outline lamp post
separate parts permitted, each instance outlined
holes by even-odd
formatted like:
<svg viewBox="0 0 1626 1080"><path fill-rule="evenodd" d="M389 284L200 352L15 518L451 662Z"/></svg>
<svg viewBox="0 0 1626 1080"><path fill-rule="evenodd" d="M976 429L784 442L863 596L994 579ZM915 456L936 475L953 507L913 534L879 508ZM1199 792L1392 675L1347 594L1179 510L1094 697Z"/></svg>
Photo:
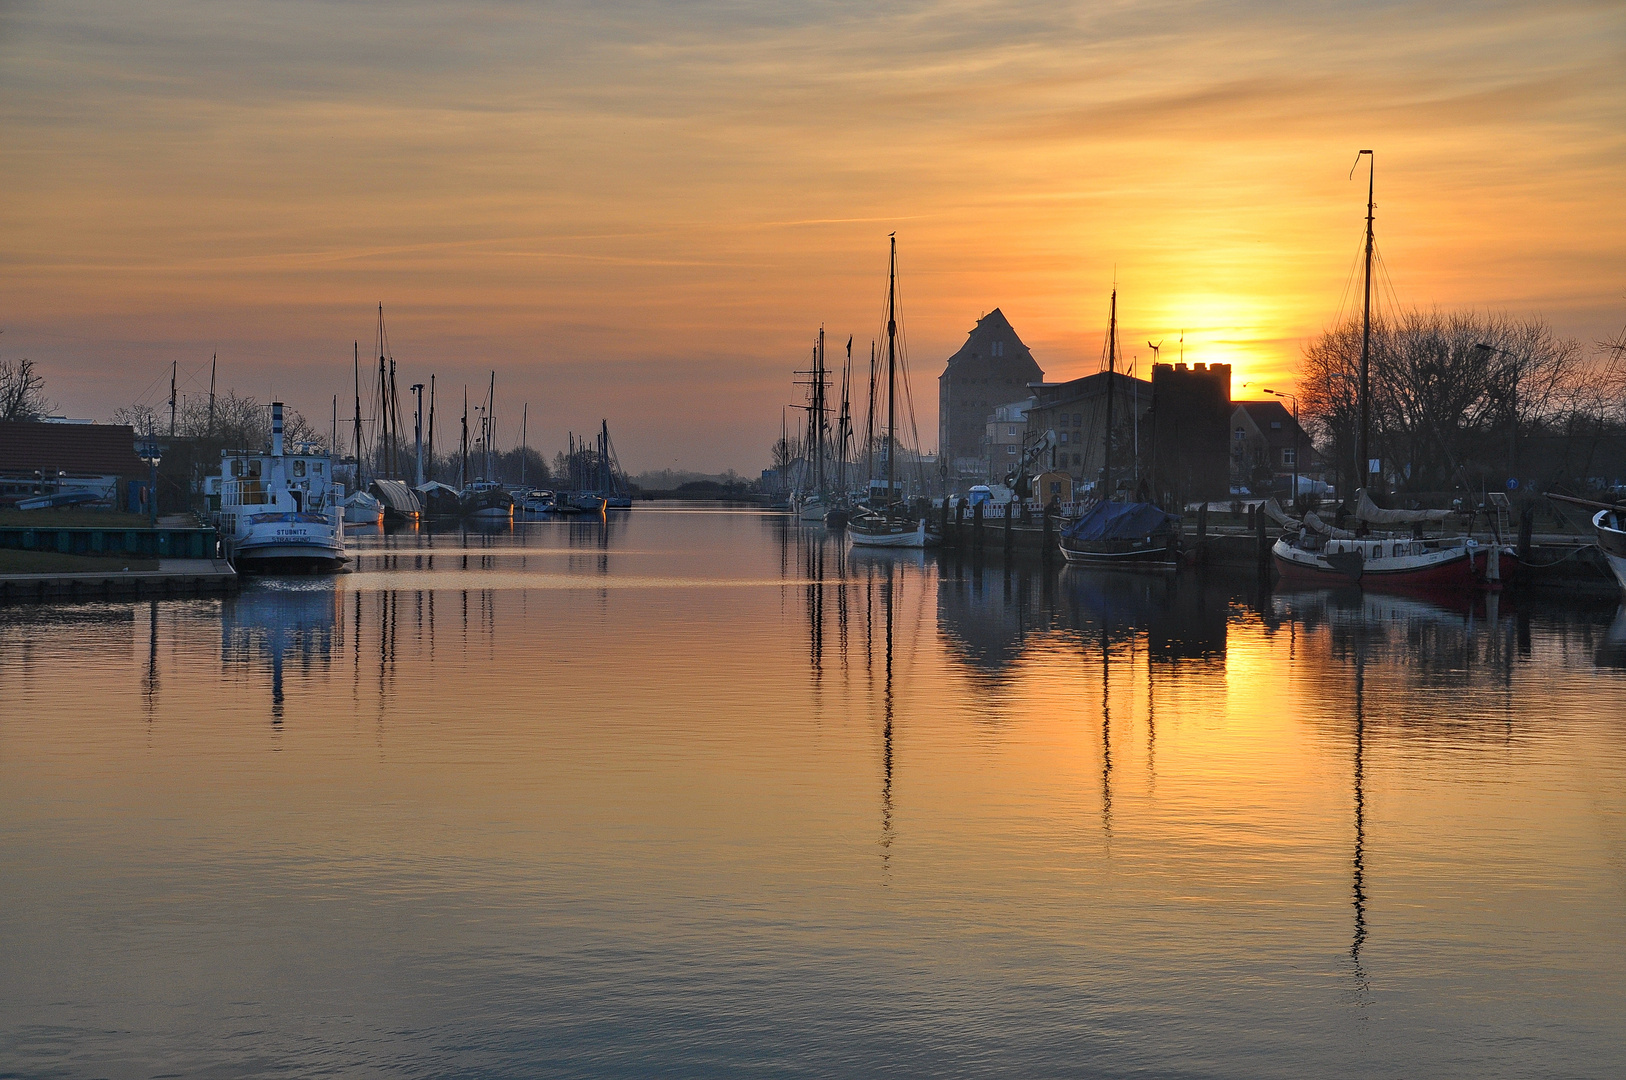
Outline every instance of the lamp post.
<svg viewBox="0 0 1626 1080"><path fill-rule="evenodd" d="M139 456L150 466L150 480L148 494L151 527L156 528L157 520L157 472L161 457L161 452L155 439L150 436L142 443Z"/></svg>
<svg viewBox="0 0 1626 1080"><path fill-rule="evenodd" d="M1300 450L1299 441L1299 409L1296 395L1279 392L1270 389L1262 388L1262 392L1281 398L1291 399L1293 406L1293 420L1294 424L1293 443L1294 459L1293 463L1292 496L1292 505L1296 505L1298 493L1299 455Z"/></svg>

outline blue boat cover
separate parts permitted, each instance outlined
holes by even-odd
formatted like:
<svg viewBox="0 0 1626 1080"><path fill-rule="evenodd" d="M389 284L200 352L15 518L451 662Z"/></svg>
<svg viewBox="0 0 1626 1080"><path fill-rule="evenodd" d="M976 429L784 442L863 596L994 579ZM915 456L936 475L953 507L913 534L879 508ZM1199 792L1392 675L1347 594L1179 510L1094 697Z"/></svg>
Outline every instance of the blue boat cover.
<svg viewBox="0 0 1626 1080"><path fill-rule="evenodd" d="M1123 540L1150 536L1169 524L1180 520L1178 516L1169 514L1152 504L1133 502L1128 503L1105 502L1096 504L1062 534L1069 539L1084 541Z"/></svg>

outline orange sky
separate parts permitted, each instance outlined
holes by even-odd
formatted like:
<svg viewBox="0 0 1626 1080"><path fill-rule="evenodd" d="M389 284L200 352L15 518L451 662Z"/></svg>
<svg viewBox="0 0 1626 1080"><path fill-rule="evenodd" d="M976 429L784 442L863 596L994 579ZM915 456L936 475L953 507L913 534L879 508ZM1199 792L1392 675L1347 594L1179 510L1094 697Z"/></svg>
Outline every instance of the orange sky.
<svg viewBox="0 0 1626 1080"><path fill-rule="evenodd" d="M1625 324L1626 8L1604 3L1309 5L1231 3L975 4L683 4L147 4L7 5L0 18L0 356L35 358L64 412L103 419L128 400L165 398L171 358L195 392L206 388L210 352L220 350L222 385L286 400L320 418L348 387L351 340L367 345L382 300L405 383L436 373L452 391L496 368L501 411L514 420L529 401L532 442L552 447L606 416L629 468L760 469L818 324L863 351L880 320L887 232L897 229L921 432L935 431L935 376L980 313L1001 306L1052 379L1094 370L1115 274L1127 351L1186 333L1186 359L1237 364L1237 378L1287 388L1302 342L1337 315L1360 235L1365 186L1346 175L1360 147L1378 151L1379 243L1403 303L1488 306L1547 316L1561 333L1590 342Z"/></svg>

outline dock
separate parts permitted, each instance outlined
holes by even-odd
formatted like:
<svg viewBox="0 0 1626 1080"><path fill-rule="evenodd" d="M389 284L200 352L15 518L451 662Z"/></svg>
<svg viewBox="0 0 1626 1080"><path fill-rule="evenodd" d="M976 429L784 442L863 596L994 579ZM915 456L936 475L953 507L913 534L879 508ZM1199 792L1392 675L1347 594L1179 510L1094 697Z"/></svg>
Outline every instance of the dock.
<svg viewBox="0 0 1626 1080"><path fill-rule="evenodd" d="M190 596L235 592L239 586L239 575L227 560L211 558L160 559L158 569L128 570L108 570L68 573L0 574L0 602L114 598Z"/></svg>

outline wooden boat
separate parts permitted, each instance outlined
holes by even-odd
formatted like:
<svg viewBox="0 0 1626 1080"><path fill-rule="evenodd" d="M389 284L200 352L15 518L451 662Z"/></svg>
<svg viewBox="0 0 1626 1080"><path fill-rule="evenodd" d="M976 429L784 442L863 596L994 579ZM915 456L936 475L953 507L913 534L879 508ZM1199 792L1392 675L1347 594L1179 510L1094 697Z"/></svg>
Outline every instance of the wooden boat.
<svg viewBox="0 0 1626 1080"><path fill-rule="evenodd" d="M1286 530L1272 545L1272 559L1283 580L1299 584L1358 584L1364 587L1433 590L1489 588L1513 576L1517 566L1517 552L1494 541L1483 544L1470 535L1423 537L1420 530L1427 525L1445 525L1451 512L1443 510L1387 510L1376 507L1363 488L1356 494L1356 517L1363 527L1358 530L1336 529L1309 512L1300 520L1282 517ZM1390 527L1390 532L1371 532L1371 526Z"/></svg>
<svg viewBox="0 0 1626 1080"><path fill-rule="evenodd" d="M898 443L896 435L897 350L896 345L896 234L891 237L887 318L887 425L885 438L886 482L882 501L851 511L845 532L855 547L920 548L936 546L942 538L930 525L925 514L915 515L896 499L895 461Z"/></svg>
<svg viewBox="0 0 1626 1080"><path fill-rule="evenodd" d="M1059 543L1067 563L1094 566L1163 571L1177 570L1180 558L1181 518L1148 503L1099 502L1062 532Z"/></svg>
<svg viewBox="0 0 1626 1080"><path fill-rule="evenodd" d="M1176 570L1180 561L1181 519L1149 503L1112 501L1110 497L1095 504L1061 533L1059 541L1063 556L1069 564L1163 571ZM1116 288L1111 295L1106 355L1105 432L1103 438L1103 491L1115 491L1113 465L1113 424L1116 372ZM991 498L991 490L983 487L983 498ZM979 492L972 488L974 502Z"/></svg>
<svg viewBox="0 0 1626 1080"><path fill-rule="evenodd" d="M1295 583L1356 584L1367 587L1448 591L1498 586L1515 570L1516 554L1496 541L1484 546L1469 535L1423 537L1424 528L1445 526L1451 511L1387 509L1376 506L1363 486L1356 491L1355 516L1361 527L1352 531L1331 527L1309 512L1301 520L1285 518L1277 507L1272 514L1286 526L1283 535L1272 544L1272 560L1282 579ZM1375 166L1370 176L1364 243L1365 256L1362 346L1359 365L1358 398L1361 417L1357 461L1362 472L1370 468L1370 394L1369 379L1372 269L1374 246ZM1371 158L1371 150L1359 154Z"/></svg>
<svg viewBox="0 0 1626 1080"><path fill-rule="evenodd" d="M486 480L472 482L461 495L461 512L463 517L476 520L497 521L511 520L514 515L514 501L511 495L495 482Z"/></svg>

